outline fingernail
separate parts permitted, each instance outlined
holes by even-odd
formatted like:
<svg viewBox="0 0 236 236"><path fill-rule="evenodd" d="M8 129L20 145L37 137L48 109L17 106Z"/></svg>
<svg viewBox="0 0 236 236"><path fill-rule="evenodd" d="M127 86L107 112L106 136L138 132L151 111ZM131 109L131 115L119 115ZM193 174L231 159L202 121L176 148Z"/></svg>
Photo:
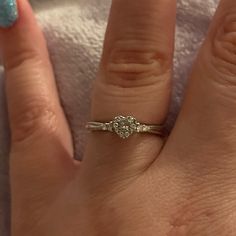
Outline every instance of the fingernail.
<svg viewBox="0 0 236 236"><path fill-rule="evenodd" d="M13 25L16 20L17 20L18 16L17 5L16 0L0 0L0 27L7 28Z"/></svg>

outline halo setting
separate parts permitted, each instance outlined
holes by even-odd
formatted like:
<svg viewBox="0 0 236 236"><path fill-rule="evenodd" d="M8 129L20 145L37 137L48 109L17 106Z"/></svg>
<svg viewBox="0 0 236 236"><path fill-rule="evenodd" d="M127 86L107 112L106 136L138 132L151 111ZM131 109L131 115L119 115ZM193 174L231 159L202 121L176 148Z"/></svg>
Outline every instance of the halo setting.
<svg viewBox="0 0 236 236"><path fill-rule="evenodd" d="M107 131L112 132L118 135L120 138L125 139L129 138L129 137L135 133L147 133L151 134L162 135L162 133L163 125L157 125L141 124L141 123L137 121L137 119L132 116L116 116L112 121L108 122L99 122L95 121L89 122L87 123L86 128L90 130L91 131Z"/></svg>

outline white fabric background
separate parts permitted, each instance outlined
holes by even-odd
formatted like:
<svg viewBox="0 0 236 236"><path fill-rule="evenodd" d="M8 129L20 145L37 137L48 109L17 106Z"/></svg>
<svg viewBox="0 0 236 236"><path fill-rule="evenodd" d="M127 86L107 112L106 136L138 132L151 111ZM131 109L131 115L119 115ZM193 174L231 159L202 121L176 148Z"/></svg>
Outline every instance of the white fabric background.
<svg viewBox="0 0 236 236"><path fill-rule="evenodd" d="M81 128L88 118L90 101L89 97L91 86L90 82L94 79L100 56L104 32L110 5L110 0L32 0L35 11L45 33L54 67L57 81L62 101L64 107L73 133L76 149L76 158L81 158L84 144L84 135L85 131ZM176 39L175 70L172 104L168 122L170 128L173 124L177 113L180 107L184 86L186 82L192 61L201 42L206 32L218 0L178 0L178 9ZM3 86L4 81L2 71L0 67L0 235L5 236L9 236L9 204L10 200L8 178L8 162L9 136Z"/></svg>

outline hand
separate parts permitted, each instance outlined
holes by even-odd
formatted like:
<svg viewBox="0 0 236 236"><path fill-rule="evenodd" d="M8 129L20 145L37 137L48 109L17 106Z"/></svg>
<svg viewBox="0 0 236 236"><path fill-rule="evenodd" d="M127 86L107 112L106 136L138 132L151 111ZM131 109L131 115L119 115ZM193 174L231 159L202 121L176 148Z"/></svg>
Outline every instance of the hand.
<svg viewBox="0 0 236 236"><path fill-rule="evenodd" d="M89 137L84 159L81 164L73 159L73 149L70 132L59 100L52 69L42 32L37 25L27 0L18 0L19 19L11 28L0 30L0 40L6 74L6 90L12 138L11 143L10 168L12 203L12 236L91 236L95 235L120 236L184 236L235 236L236 204L236 56L236 0L222 0L210 27L209 32L193 67L183 105L175 126L166 142L159 136L135 134L125 141L111 133L92 132ZM160 124L164 122L167 115L170 98L176 5L175 0L113 0L100 68L94 85L93 102L91 116L93 120L110 121L115 115L132 115L142 122Z"/></svg>

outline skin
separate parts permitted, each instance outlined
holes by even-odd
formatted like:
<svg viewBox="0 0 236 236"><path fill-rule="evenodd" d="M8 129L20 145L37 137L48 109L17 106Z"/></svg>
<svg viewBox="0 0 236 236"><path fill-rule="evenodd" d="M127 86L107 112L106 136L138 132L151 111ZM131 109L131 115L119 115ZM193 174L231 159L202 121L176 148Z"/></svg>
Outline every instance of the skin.
<svg viewBox="0 0 236 236"><path fill-rule="evenodd" d="M235 235L236 205L236 66L236 0L221 0L205 41L199 53L190 76L183 105L173 130L167 139L150 135L135 135L125 141L110 133L92 133L89 137L83 163L73 160L73 149L70 132L59 100L52 69L43 35L37 24L27 0L18 0L20 18L15 25L9 29L0 30L0 42L6 73L6 90L12 138L10 160L10 174L12 201L12 215L11 236L70 236L81 235L98 236L102 235L137 236L231 236ZM104 46L102 58L97 78L94 84L93 103L91 114L93 120L110 120L118 114L135 116L141 122L162 124L166 117L170 100L176 4L175 0L113 0Z"/></svg>

